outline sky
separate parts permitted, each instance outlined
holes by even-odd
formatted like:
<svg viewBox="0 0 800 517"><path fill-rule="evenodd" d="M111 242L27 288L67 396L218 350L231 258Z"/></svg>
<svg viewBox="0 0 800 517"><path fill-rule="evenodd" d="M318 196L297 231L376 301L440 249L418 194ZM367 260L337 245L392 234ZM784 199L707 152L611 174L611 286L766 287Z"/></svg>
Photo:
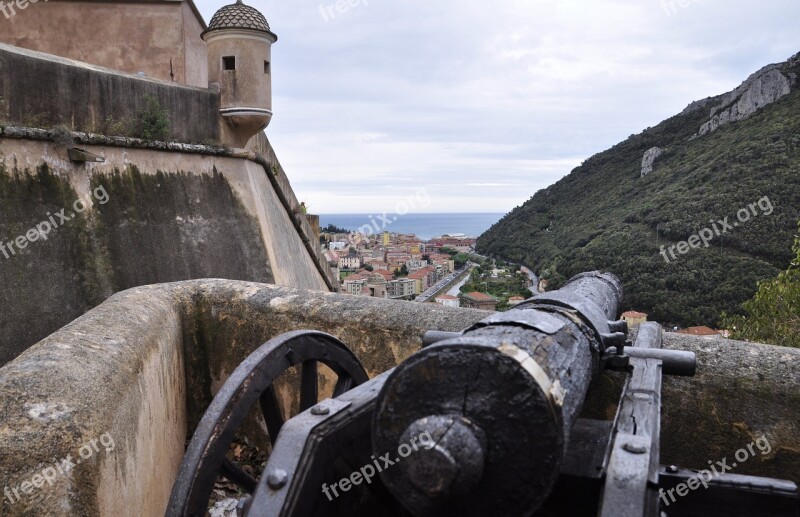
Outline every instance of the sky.
<svg viewBox="0 0 800 517"><path fill-rule="evenodd" d="M730 91L765 64L783 61L800 51L800 2L793 0L564 0L342 0L338 3L328 0L244 0L264 13L279 40L273 47L272 60L274 118L266 131L300 201L304 201L311 213L382 213L406 205L414 212L508 212L565 175L589 157L683 110L691 101ZM206 21L227 1L195 0ZM422 193L431 202L419 207L410 202Z"/></svg>

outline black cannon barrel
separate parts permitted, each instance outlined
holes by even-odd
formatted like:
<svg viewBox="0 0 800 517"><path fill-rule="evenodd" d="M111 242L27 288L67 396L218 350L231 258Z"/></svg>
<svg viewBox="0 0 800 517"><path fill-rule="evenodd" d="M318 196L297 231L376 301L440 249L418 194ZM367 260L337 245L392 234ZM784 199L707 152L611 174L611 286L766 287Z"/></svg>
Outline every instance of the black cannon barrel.
<svg viewBox="0 0 800 517"><path fill-rule="evenodd" d="M620 282L614 275L595 272L591 272L578 275L569 280L558 292L572 294L585 299L597 305L602 311L607 319L611 320L616 318L619 304L621 300L622 292ZM537 297L530 299L535 301Z"/></svg>
<svg viewBox="0 0 800 517"><path fill-rule="evenodd" d="M531 515L548 495L558 475L571 429L581 409L593 378L598 372L605 339L619 340L608 320L616 316L623 292L618 279L611 274L594 272L576 276L563 289L532 298L514 310L489 317L457 337L436 342L409 358L392 372L378 397L373 425L373 445L376 456L388 454L399 462L381 472L384 483L412 514L446 516ZM396 453L414 445L415 451L403 459ZM436 444L420 448L418 444Z"/></svg>

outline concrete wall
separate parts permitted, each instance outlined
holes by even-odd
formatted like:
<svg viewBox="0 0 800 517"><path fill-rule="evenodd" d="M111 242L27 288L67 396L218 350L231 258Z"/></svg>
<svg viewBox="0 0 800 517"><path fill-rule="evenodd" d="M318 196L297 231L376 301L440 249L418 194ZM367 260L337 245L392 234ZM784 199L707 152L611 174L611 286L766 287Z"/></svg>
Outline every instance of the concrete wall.
<svg viewBox="0 0 800 517"><path fill-rule="evenodd" d="M31 4L8 19L0 15L0 42L97 65L133 74L143 72L149 77L171 82L170 63L175 83L207 88L207 63L204 45L199 35L206 26L189 1L90 1L50 0ZM80 37L65 37L76 34Z"/></svg>
<svg viewBox="0 0 800 517"><path fill-rule="evenodd" d="M0 438L0 479L15 488L59 459L78 456L83 445L108 433L116 445L112 452L101 450L75 468L70 476L56 476L53 484L30 489L19 502L4 498L0 512L4 515L162 515L187 436L221 383L248 354L271 337L300 328L318 329L339 337L355 351L372 377L390 368L417 350L424 330L459 330L487 316L484 312L221 280L199 280L137 288L118 294L31 349L0 370L0 413L4 419ZM698 468L732 454L756 436L767 436L774 450L767 456L759 455L738 466L735 473L771 476L800 481L800 350L719 340L715 342L666 334L666 346L698 352L699 374L695 379L665 379L662 461ZM592 392L588 412L613 415L616 397L614 376L606 375Z"/></svg>
<svg viewBox="0 0 800 517"><path fill-rule="evenodd" d="M0 248L0 305L0 365L8 361L39 340L120 290L145 284L209 277L256 281L326 291L336 287L328 278L328 266L316 248L308 222L296 215L286 196L292 190L285 178L278 180L268 162L242 150L237 157L229 151L205 147L172 145L176 150L131 147L133 140L94 138L95 145L47 141L49 132L0 130L0 240L5 248ZM69 221L54 220L58 227L43 240L15 242L17 238L64 209ZM69 161L66 148L73 144L105 159L104 163L77 164ZM93 199L94 205L78 214L76 199Z"/></svg>
<svg viewBox="0 0 800 517"><path fill-rule="evenodd" d="M208 86L208 67L207 48L200 35L206 27L205 22L200 19L199 13L191 1L182 1L183 27L183 39L185 46L184 65L186 85L204 88Z"/></svg>
<svg viewBox="0 0 800 517"><path fill-rule="evenodd" d="M155 98L168 113L171 124L168 139L188 143L214 143L219 141L219 93L206 89L183 87L171 83L129 75L71 60L0 44L0 125L17 125L49 128L61 125L73 130L111 135L131 136L136 115L147 106L146 95ZM30 8L38 8L43 3L38 3Z"/></svg>

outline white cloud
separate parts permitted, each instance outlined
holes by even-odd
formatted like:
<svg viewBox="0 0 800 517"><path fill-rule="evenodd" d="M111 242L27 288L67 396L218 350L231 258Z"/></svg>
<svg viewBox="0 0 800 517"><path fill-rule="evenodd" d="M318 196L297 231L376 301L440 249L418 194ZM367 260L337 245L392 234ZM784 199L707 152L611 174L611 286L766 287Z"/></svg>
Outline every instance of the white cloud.
<svg viewBox="0 0 800 517"><path fill-rule="evenodd" d="M275 118L267 131L299 197L318 213L351 213L376 211L419 187L428 188L437 211L506 212L564 175L586 158L681 111L690 101L730 90L764 64L785 59L800 49L800 32L796 28L800 5L796 0L771 0L757 6L743 0L696 0L672 11L668 0L502 0L493 3L473 0L368 0L326 22L319 11L320 1L296 0L285 2L252 2L266 15L280 39L273 51ZM208 20L220 4L202 0L197 3Z"/></svg>

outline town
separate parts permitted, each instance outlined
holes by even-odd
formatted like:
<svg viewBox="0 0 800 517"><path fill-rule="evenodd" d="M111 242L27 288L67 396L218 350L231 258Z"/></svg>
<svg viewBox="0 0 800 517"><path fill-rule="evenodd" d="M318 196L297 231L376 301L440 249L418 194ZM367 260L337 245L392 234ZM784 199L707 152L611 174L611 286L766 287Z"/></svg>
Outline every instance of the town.
<svg viewBox="0 0 800 517"><path fill-rule="evenodd" d="M462 234L443 235L426 241L413 234L383 233L369 236L360 234L358 239L352 239L352 232L331 225L321 230L320 241L325 257L341 284L341 291L350 295L434 303L450 307L460 307L502 311L513 307L546 287L546 281L539 281L518 265L493 260L475 253L475 238Z"/></svg>
<svg viewBox="0 0 800 517"><path fill-rule="evenodd" d="M385 232L374 235L357 234L359 238L353 239L354 232L330 225L320 230L320 241L325 257L340 283L341 292L352 295L420 302L436 303L448 307L460 307L496 311L509 310L532 296L547 291L549 280L547 271L541 278L525 267L482 256L475 251L475 238L461 234L443 235L426 241L414 235ZM666 331L710 339L726 338L730 332L703 326L685 328L667 327ZM648 321L648 314L631 310L622 314L622 319L633 327Z"/></svg>

